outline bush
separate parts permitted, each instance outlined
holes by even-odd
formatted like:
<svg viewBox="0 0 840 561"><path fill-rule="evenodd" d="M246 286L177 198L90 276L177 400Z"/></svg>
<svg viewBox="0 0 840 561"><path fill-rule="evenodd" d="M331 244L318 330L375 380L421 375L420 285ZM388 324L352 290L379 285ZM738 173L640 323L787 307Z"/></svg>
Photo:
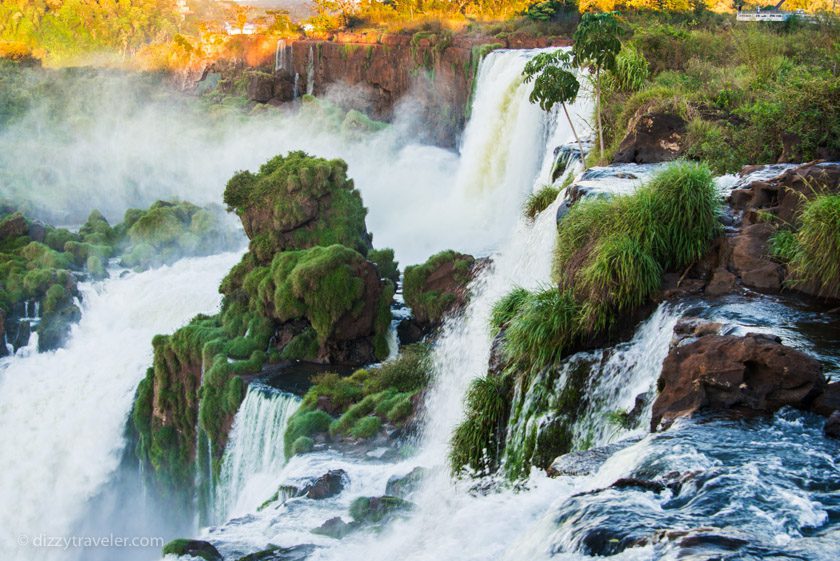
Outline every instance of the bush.
<svg viewBox="0 0 840 561"><path fill-rule="evenodd" d="M494 304L491 315L491 327L493 332L496 333L506 326L514 319L531 294L524 288L519 287L512 290L500 300Z"/></svg>
<svg viewBox="0 0 840 561"><path fill-rule="evenodd" d="M395 261L394 250L389 248L383 249L373 249L368 252L368 260L376 264L380 274L381 278L389 279L395 284L399 282L399 277L398 262Z"/></svg>
<svg viewBox="0 0 840 561"><path fill-rule="evenodd" d="M331 416L325 412L319 410L309 411L302 411L298 410L289 420L284 437L284 452L287 457L291 457L294 453L294 445L297 440L302 437L311 437L319 433L326 433L329 429L330 425L333 420Z"/></svg>
<svg viewBox="0 0 840 561"><path fill-rule="evenodd" d="M504 350L509 359L523 366L528 366L532 369L538 369L558 361L571 346L579 333L578 318L580 307L571 292L549 288L530 295L521 307L520 313L511 320L506 334Z"/></svg>
<svg viewBox="0 0 840 561"><path fill-rule="evenodd" d="M527 218L533 219L554 202L559 194L559 189L550 185L546 185L536 192L531 194L527 199L524 208L524 213Z"/></svg>
<svg viewBox="0 0 840 561"><path fill-rule="evenodd" d="M349 433L351 437L361 439L367 439L376 435L381 427L381 422L378 416L367 416L356 421Z"/></svg>

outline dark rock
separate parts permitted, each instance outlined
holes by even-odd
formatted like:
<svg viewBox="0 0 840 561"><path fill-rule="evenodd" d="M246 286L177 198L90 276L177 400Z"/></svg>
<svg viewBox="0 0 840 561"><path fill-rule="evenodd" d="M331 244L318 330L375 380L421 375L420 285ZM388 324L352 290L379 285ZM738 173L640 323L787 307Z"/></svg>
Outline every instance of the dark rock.
<svg viewBox="0 0 840 561"><path fill-rule="evenodd" d="M340 469L335 470L331 470L310 483L303 486L301 494L311 499L316 500L326 499L337 495L341 493L349 479L345 471Z"/></svg>
<svg viewBox="0 0 840 561"><path fill-rule="evenodd" d="M335 517L326 521L320 526L312 530L312 533L337 539L341 539L355 529L356 525L345 523L341 517Z"/></svg>
<svg viewBox="0 0 840 561"><path fill-rule="evenodd" d="M785 274L783 267L771 259L769 255L768 244L770 238L776 230L774 226L768 223L757 223L745 227L732 240L732 252L730 262L731 267L739 276L744 285L764 291L771 292L776 292L781 289Z"/></svg>
<svg viewBox="0 0 840 561"><path fill-rule="evenodd" d="M705 548L712 547L732 551L739 549L749 544L747 540L731 536L713 533L699 533L683 537L677 544L683 548L690 548L701 547Z"/></svg>
<svg viewBox="0 0 840 561"><path fill-rule="evenodd" d="M46 229L45 225L39 222L32 222L29 226L28 235L32 240L40 243L44 243L46 236Z"/></svg>
<svg viewBox="0 0 840 561"><path fill-rule="evenodd" d="M826 422L824 426L824 434L829 437L834 438L840 439L840 411L834 411L829 417Z"/></svg>
<svg viewBox="0 0 840 561"><path fill-rule="evenodd" d="M275 80L273 75L264 72L254 71L248 73L247 92L248 99L259 103L265 103L274 97L274 84Z"/></svg>
<svg viewBox="0 0 840 561"><path fill-rule="evenodd" d="M427 468L419 466L414 468L411 472L403 476L393 476L388 480L385 491L386 495L393 496L401 498L405 498L418 489L429 472Z"/></svg>
<svg viewBox="0 0 840 561"><path fill-rule="evenodd" d="M718 335L723 327L720 323L707 321L700 318L692 317L679 319L674 328L674 336L671 342L671 347L678 345L689 339L694 339L709 335Z"/></svg>
<svg viewBox="0 0 840 561"><path fill-rule="evenodd" d="M653 163L677 159L683 152L683 145L686 127L686 122L680 116L667 113L646 113L635 116L628 126L629 132L622 141L613 159L613 163Z"/></svg>
<svg viewBox="0 0 840 561"><path fill-rule="evenodd" d="M238 559L238 561L302 561L307 558L317 547L312 544L303 544L285 548L271 545L264 550L247 555Z"/></svg>
<svg viewBox="0 0 840 561"><path fill-rule="evenodd" d="M711 335L705 336L690 344L673 348L665 360L658 383L659 394L653 405L651 429L668 428L679 417L689 416L700 410L734 410L771 413L784 406L807 408L824 389L825 383L819 363L808 355L781 344L778 338L759 334L748 334L744 337Z"/></svg>
<svg viewBox="0 0 840 561"><path fill-rule="evenodd" d="M840 382L833 382L826 385L825 390L814 401L811 408L816 413L826 417L830 416L836 411L840 410Z"/></svg>
<svg viewBox="0 0 840 561"><path fill-rule="evenodd" d="M162 551L163 555L170 555L199 557L207 561L223 561L223 557L215 547L210 542L199 540L177 539L166 544Z"/></svg>
<svg viewBox="0 0 840 561"><path fill-rule="evenodd" d="M0 220L0 241L19 237L27 234L28 230L28 225L23 215L20 212L16 212Z"/></svg>
<svg viewBox="0 0 840 561"><path fill-rule="evenodd" d="M737 276L726 269L721 267L715 270L712 274L711 278L705 288L705 293L710 296L717 296L732 293L737 289Z"/></svg>
<svg viewBox="0 0 840 561"><path fill-rule="evenodd" d="M612 488L621 489L633 488L658 493L664 491L666 487L664 484L655 481L636 478L620 478L611 485Z"/></svg>
<svg viewBox="0 0 840 561"><path fill-rule="evenodd" d="M401 320L397 327L397 334L401 345L406 345L420 342L426 334L426 330L419 324L415 318L411 317Z"/></svg>

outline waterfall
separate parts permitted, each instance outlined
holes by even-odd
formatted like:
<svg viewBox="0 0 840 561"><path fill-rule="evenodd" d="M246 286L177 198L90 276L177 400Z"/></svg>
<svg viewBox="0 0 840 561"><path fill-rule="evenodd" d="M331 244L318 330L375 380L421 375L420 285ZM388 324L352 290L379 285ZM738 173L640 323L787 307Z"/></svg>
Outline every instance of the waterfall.
<svg viewBox="0 0 840 561"><path fill-rule="evenodd" d="M315 55L314 46L310 45L307 62L306 91L306 95L314 95L315 81Z"/></svg>
<svg viewBox="0 0 840 561"><path fill-rule="evenodd" d="M72 330L66 347L52 352L0 359L0 447L7 452L0 457L0 558L12 560L40 557L35 550L15 547L20 537L42 533L53 536L67 536L85 513L86 504L116 472L125 445L123 432L133 401L135 388L153 359L150 341L155 334L170 332L200 312L211 312L219 305L218 283L238 259L236 253L182 260L172 266L119 277L95 284L82 283L82 319Z"/></svg>
<svg viewBox="0 0 840 561"><path fill-rule="evenodd" d="M277 42L275 52L275 72L286 69L286 41L280 38Z"/></svg>
<svg viewBox="0 0 840 561"><path fill-rule="evenodd" d="M255 382L249 386L247 394L236 415L225 451L216 494L216 519L222 521L229 516L255 509L265 498L264 494L285 463L283 437L288 420L300 404L300 398Z"/></svg>

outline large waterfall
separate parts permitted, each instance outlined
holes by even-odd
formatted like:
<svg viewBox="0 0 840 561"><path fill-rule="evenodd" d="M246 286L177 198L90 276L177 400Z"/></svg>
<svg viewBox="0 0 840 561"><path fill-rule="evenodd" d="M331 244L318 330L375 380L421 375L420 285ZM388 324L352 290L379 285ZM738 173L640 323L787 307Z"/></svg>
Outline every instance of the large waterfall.
<svg viewBox="0 0 840 561"><path fill-rule="evenodd" d="M219 305L218 283L238 258L234 253L205 258L182 260L173 266L117 278L100 283L83 285L83 316L65 348L52 352L0 360L0 447L5 450L0 467L0 558L25 560L61 554L56 550L40 550L17 546L34 539L36 535L68 536L84 511L87 502L114 473L119 464L124 445L123 432L136 387L151 362L151 338L157 333L170 332L199 312L211 312Z"/></svg>

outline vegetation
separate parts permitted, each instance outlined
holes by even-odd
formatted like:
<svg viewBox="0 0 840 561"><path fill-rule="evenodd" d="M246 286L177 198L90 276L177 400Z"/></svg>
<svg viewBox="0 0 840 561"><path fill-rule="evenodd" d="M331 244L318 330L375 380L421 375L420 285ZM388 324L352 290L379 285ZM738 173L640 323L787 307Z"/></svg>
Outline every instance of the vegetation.
<svg viewBox="0 0 840 561"><path fill-rule="evenodd" d="M452 310L459 302L463 302L464 294L471 277L472 267L475 261L473 257L450 250L437 253L429 258L425 263L406 267L404 275L403 292L406 304L410 306L416 319L421 323L435 325L442 321L446 313Z"/></svg>
<svg viewBox="0 0 840 561"><path fill-rule="evenodd" d="M395 259L394 250L389 248L382 249L371 249L368 253L368 260L376 264L382 278L387 279L395 284L399 282L400 273L399 275L398 263Z"/></svg>
<svg viewBox="0 0 840 561"><path fill-rule="evenodd" d="M789 229L779 229L771 239L770 248L772 256L788 264L791 276L788 282L793 286L807 283L816 285L818 293L822 296L833 298L840 298L840 267L836 259L825 257L838 255L840 248L840 195L823 193L806 201L800 214L798 228L795 232Z"/></svg>
<svg viewBox="0 0 840 561"><path fill-rule="evenodd" d="M301 405L290 420L284 438L285 455L290 456L310 450L316 438L329 439L339 439L347 437L358 440L363 440L375 437L384 425L402 426L409 421L414 411L418 395L428 385L430 366L428 356L429 348L421 344L405 346L395 359L383 363L378 367L358 370L350 376L343 377L333 373L327 373L316 376L314 384L305 395Z"/></svg>
<svg viewBox="0 0 840 561"><path fill-rule="evenodd" d="M559 224L554 267L557 286L530 292L517 287L494 306L490 326L495 333L504 329L504 369L483 380L468 396L466 419L453 434L451 460L453 472L465 466L478 469L497 468L505 442L504 427L499 425L499 414L508 419L501 406L514 402L508 438L511 448L507 453L508 473L519 477L536 457L542 463L551 454L569 450L570 428L575 416L578 393L585 379L579 372L563 386L565 390L552 398L554 382L545 382L563 358L593 339L608 336L617 323L643 305L660 286L663 271L680 271L700 259L717 233L718 194L710 171L705 165L683 162L669 165L634 194L606 199L593 199L577 202ZM537 410L554 412L554 421L540 429L528 419L536 418Z"/></svg>
<svg viewBox="0 0 840 561"><path fill-rule="evenodd" d="M601 161L608 161L626 134L630 122L642 114L660 112L678 115L688 124L683 141L687 157L707 162L715 173L735 172L743 165L840 157L840 113L840 78L838 74L836 41L838 20L829 16L809 25L735 24L732 19L705 12L699 15L674 13L658 14L630 12L623 18L630 33L616 59L616 65L603 78L603 123L606 151Z"/></svg>
<svg viewBox="0 0 840 561"><path fill-rule="evenodd" d="M536 192L531 194L526 201L524 211L526 217L533 219L554 202L559 194L560 190L550 185L546 185Z"/></svg>

